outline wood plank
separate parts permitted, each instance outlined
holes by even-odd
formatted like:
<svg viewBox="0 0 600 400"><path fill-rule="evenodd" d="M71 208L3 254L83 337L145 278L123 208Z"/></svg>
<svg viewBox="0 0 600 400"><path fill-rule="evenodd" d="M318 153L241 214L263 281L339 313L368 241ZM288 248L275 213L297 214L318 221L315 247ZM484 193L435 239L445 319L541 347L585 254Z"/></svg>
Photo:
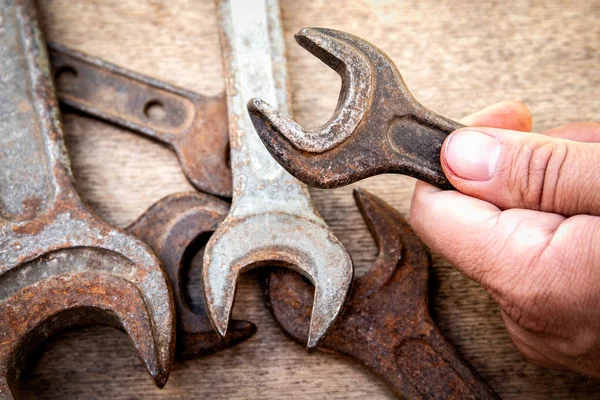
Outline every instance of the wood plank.
<svg viewBox="0 0 600 400"><path fill-rule="evenodd" d="M352 32L378 45L396 62L412 92L423 104L455 120L491 103L506 99L524 100L532 109L536 132L567 122L598 119L600 112L600 23L600 1L525 1L497 2L466 0L444 1L431 0L399 2L387 0L356 1L281 0L295 117L310 128L326 121L335 107L340 84L338 76L294 43L292 34L304 26L324 26ZM278 330L263 302L259 272L243 276L233 315L253 321L260 329L254 338L230 350L196 360L176 364L166 388L158 391L147 377L128 340L120 331L102 327L76 329L50 340L22 384L24 398L188 399L206 397L217 399L265 398L391 398L391 392L363 367L349 360L319 353L308 355ZM39 3L47 37L134 70L205 94L216 94L223 89L218 33L213 5L211 0L90 0L83 2L49 0ZM538 368L525 361L514 348L504 328L497 307L483 289L458 274L438 257L434 257L431 307L442 330L499 393L506 399L599 398L600 384L574 374ZM191 190L171 152L156 143L96 121L73 115L63 116L68 146L80 194L102 217L119 226L126 226L155 201L170 193ZM377 249L354 205L350 187L331 191L311 190L319 210L353 256L358 271L365 271L373 261ZM359 183L407 214L414 184L412 179L399 176L381 176Z"/></svg>

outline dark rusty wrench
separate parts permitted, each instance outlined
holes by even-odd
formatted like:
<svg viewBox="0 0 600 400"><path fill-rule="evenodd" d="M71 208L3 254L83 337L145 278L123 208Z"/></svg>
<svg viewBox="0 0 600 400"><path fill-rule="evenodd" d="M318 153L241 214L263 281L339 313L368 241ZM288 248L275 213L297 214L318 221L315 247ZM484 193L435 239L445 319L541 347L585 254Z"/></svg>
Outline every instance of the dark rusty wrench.
<svg viewBox="0 0 600 400"><path fill-rule="evenodd" d="M428 308L428 274L430 259L424 247L400 213L383 201L364 190L356 189L354 193L356 202L379 248L378 258L369 271L355 281L352 292L345 309L338 323L321 345L320 350L345 355L363 363L386 382L398 397L410 399L494 399L499 398L441 333L431 318ZM310 316L312 290L309 284L297 274L287 271L279 270L270 274L268 285L268 300L274 316L281 328L294 339L302 343L306 343Z"/></svg>
<svg viewBox="0 0 600 400"><path fill-rule="evenodd" d="M60 100L72 108L139 133L169 145L176 153L186 177L199 190L223 197L231 197L232 176L228 165L229 141L227 126L226 101L223 95L208 97L149 78L55 43L49 43L48 47L55 78L57 94Z"/></svg>
<svg viewBox="0 0 600 400"><path fill-rule="evenodd" d="M323 188L333 188L343 186L373 175L392 172L408 175L446 189L452 188L442 170L440 162L440 149L447 135L462 125L432 112L416 101L409 91L395 65L382 51L361 38L336 30L317 28L304 28L295 37L298 43L333 69L341 76L342 86L338 104L333 117L324 125L313 130L306 130L286 115L276 110L260 99L250 100L248 106L254 126L269 151L285 169L302 181L310 185Z"/></svg>
<svg viewBox="0 0 600 400"><path fill-rule="evenodd" d="M287 78L282 31L278 5L275 0L223 0L217 2L220 24L227 95L234 193L231 210L227 217L211 238L206 248L203 266L203 287L207 311L213 325L223 337L226 333L235 295L236 282L240 272L246 269L272 263L295 269L307 276L316 287L307 348L314 349L332 326L341 311L352 280L353 271L351 259L344 247L329 229L312 204L307 188L284 170L270 157L254 130L246 110L246 103L250 97L260 95L284 108L288 107Z"/></svg>
<svg viewBox="0 0 600 400"><path fill-rule="evenodd" d="M192 311L184 297L182 273L189 262L191 268L202 268L202 258L196 255L211 234L225 218L229 210L228 204L210 195L199 193L179 193L165 197L154 204L132 224L126 230L141 239L152 248L161 261L170 279L176 309L177 325L176 355L178 359L190 358L215 352L230 347L251 337L256 331L256 326L249 322L235 320L231 321L230 328L224 340L214 331L203 306L197 305Z"/></svg>
<svg viewBox="0 0 600 400"><path fill-rule="evenodd" d="M28 0L0 0L0 398L12 398L13 384L25 359L47 337L60 330L77 324L100 323L121 327L129 336L147 370L158 386L162 387L167 381L174 352L175 319L173 302L166 276L158 260L143 242L105 223L85 206L74 189L60 124L58 106L54 94L45 44L37 24L33 2Z"/></svg>

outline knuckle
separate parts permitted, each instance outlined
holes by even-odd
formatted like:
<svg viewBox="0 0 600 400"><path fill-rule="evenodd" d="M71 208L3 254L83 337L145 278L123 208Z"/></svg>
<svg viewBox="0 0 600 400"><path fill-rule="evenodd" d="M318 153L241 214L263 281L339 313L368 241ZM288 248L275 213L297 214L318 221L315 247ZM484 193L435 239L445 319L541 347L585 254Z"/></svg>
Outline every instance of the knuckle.
<svg viewBox="0 0 600 400"><path fill-rule="evenodd" d="M555 193L559 182L564 174L564 165L568 152L568 147L563 141L544 141L542 142L526 142L519 148L509 172L509 184L511 191L516 194L524 208L535 210L553 210L556 199Z"/></svg>
<svg viewBox="0 0 600 400"><path fill-rule="evenodd" d="M550 360L554 355L547 346L545 346L537 335L533 335L525 331L514 323L515 322L505 320L505 325L513 343L517 349L524 357L528 361L539 366L549 366L553 364Z"/></svg>

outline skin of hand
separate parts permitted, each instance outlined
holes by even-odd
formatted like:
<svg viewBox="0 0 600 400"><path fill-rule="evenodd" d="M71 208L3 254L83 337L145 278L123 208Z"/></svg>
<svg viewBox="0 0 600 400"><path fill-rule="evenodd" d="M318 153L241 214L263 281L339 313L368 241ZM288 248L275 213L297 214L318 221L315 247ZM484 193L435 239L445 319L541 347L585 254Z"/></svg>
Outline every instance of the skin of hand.
<svg viewBox="0 0 600 400"><path fill-rule="evenodd" d="M417 182L411 206L410 220L415 231L428 246L443 257L462 273L482 285L499 305L508 331L515 345L526 358L541 366L572 370L600 379L600 124L588 123L569 124L540 134L530 133L532 123L531 114L524 104L516 102L502 102L467 117L462 122L468 126L449 135L442 148L441 161L445 174L457 190L444 191L422 182Z"/></svg>

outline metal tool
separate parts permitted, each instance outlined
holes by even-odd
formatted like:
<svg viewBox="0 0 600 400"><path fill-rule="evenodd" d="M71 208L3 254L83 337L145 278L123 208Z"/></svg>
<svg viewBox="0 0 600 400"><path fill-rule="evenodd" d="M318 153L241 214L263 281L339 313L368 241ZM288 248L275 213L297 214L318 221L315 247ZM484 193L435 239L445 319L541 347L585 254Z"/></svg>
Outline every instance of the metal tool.
<svg viewBox="0 0 600 400"><path fill-rule="evenodd" d="M98 323L121 327L129 336L147 370L160 388L166 383L173 357L175 324L174 309L167 278L158 260L142 242L102 221L85 206L75 191L63 139L44 41L37 24L33 2L26 0L0 0L0 398L12 398L11 384L19 375L20 367L29 354L47 337L64 328L79 324Z"/></svg>
<svg viewBox="0 0 600 400"><path fill-rule="evenodd" d="M184 173L190 182L199 190L223 197L232 197L231 172L228 164L229 144L225 96L209 97L169 85L151 78L140 75L104 61L50 42L48 46L59 99L75 109L162 142L171 147L178 157Z"/></svg>
<svg viewBox="0 0 600 400"><path fill-rule="evenodd" d="M235 295L236 279L242 270L267 264L285 266L303 273L316 287L307 348L314 349L332 326L342 309L353 275L351 259L341 243L333 235L313 206L307 188L286 172L270 157L254 131L245 106L251 96L262 96L287 111L288 107L287 78L281 24L277 2L272 0L225 0L217 2L220 23L226 83L233 178L233 203L230 213L211 238L205 252L203 275L205 302L212 324L221 335L225 335Z"/></svg>
<svg viewBox="0 0 600 400"><path fill-rule="evenodd" d="M379 248L378 258L370 270L354 282L353 290L338 324L329 334L319 349L348 356L362 363L385 381L399 398L414 399L497 399L497 395L444 337L431 318L428 308L428 272L431 262L425 248L399 212L375 196L361 189L355 189L354 194L356 202ZM290 271L279 270L270 274L268 285L268 300L274 316L281 328L294 339L302 343L306 343L311 309L312 287L300 276Z"/></svg>
<svg viewBox="0 0 600 400"><path fill-rule="evenodd" d="M256 331L256 326L250 322L233 320L227 335L223 340L212 328L203 305L197 305L192 311L184 297L182 274L187 267L202 269L201 257L196 256L211 235L225 218L229 209L228 204L212 196L199 193L178 193L161 199L147 210L139 219L127 228L129 232L141 239L152 248L161 261L170 279L176 309L177 325L176 358L183 359L208 354L230 347L251 337Z"/></svg>
<svg viewBox="0 0 600 400"><path fill-rule="evenodd" d="M307 131L285 114L285 110L278 111L259 99L252 99L248 104L250 115L257 132L269 151L285 169L302 181L310 185L323 188L333 188L343 186L373 175L392 172L408 175L446 189L452 188L442 170L440 162L440 149L448 134L462 126L427 109L414 99L393 62L379 49L362 39L346 33L329 29L315 28L304 28L295 37L297 42L337 72L342 78L342 88L334 116L324 126Z"/></svg>
<svg viewBox="0 0 600 400"><path fill-rule="evenodd" d="M182 111L187 112L181 104L181 93L196 105L196 109L190 112L203 119L204 102L224 105L215 108L211 115L220 121L216 130L207 132L208 126L198 129L191 128L181 134L197 145L183 148L185 155L180 157L181 164L193 183L198 187L214 186L229 182L226 194L231 192L231 173L225 161L224 143L228 152L228 136L224 96L205 100L203 96L172 87L162 82L135 74L101 60L54 43L49 43L49 52L59 87L59 98L79 111L86 112L100 119L139 131L143 131L141 124L146 124L153 131L160 130L148 116L142 116L139 112L141 104L157 101L167 105L164 123L176 125ZM201 257L189 259L198 249L198 240L207 239L227 214L230 205L211 196L199 193L181 193L165 197L152 206L130 226L126 229L148 244L160 259L169 277L175 303L177 322L176 358L184 359L212 353L230 347L247 339L256 333L256 325L246 321L232 321L230 331L224 339L216 334L209 321L204 306L197 305L192 311L184 298L181 275L184 264L191 263L191 268L201 268ZM111 103L107 105L108 97L101 96L97 91L105 87L115 88L110 96L117 96L119 92L125 98L123 112L119 111L121 104ZM134 126L129 125L136 111L140 119ZM201 147L199 158L191 157L191 152ZM211 134L217 135L211 141Z"/></svg>

